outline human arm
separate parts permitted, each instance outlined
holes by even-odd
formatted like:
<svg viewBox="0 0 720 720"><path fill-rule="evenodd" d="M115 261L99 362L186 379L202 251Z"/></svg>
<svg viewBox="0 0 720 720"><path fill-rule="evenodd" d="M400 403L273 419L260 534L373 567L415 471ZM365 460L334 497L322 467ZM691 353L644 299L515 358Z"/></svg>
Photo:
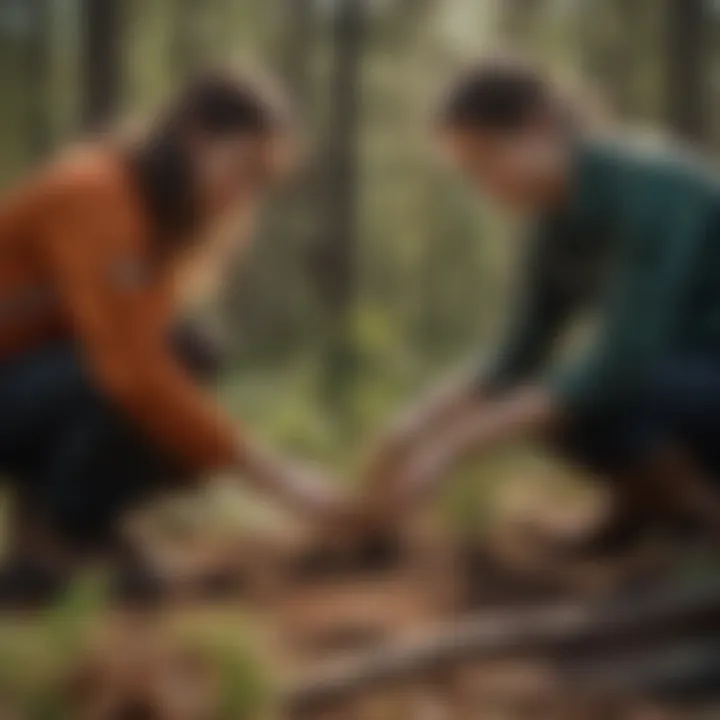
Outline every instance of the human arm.
<svg viewBox="0 0 720 720"><path fill-rule="evenodd" d="M58 189L44 208L38 243L62 314L77 342L93 386L121 413L164 450L197 471L228 470L251 485L296 510L318 515L329 511L337 496L317 472L292 463L263 447L246 431L240 431L210 394L197 384L177 359L168 342L168 321L173 318L172 299L164 281L157 277L119 198L103 185L104 177Z"/></svg>
<svg viewBox="0 0 720 720"><path fill-rule="evenodd" d="M494 400L534 377L544 365L559 333L574 308L574 298L558 279L553 266L553 233L543 226L532 238L521 276L519 290L503 334L504 338L492 362L469 372L455 374L405 411L376 444L371 457L367 474L374 493L380 496L410 456L444 432L445 428L467 423L494 407Z"/></svg>
<svg viewBox="0 0 720 720"><path fill-rule="evenodd" d="M447 428L421 450L402 472L403 500L398 504L406 506L435 488L456 462L497 442L525 437L599 410L607 404L630 404L642 402L646 384L652 381L656 364L667 358L681 332L688 301L692 296L710 227L702 198L692 197L679 204L680 208L645 233L625 240L610 279L598 337L587 355L555 380L543 385L530 386L505 393L495 402L489 402L477 417Z"/></svg>
<svg viewBox="0 0 720 720"><path fill-rule="evenodd" d="M433 437L407 457L405 463L399 466L393 483L388 485L381 508L384 514L389 515L407 512L422 501L431 498L439 489L458 463L504 443L518 441L546 433L563 422L562 408L556 403L546 387L539 383L514 387L496 397L489 398L482 406L440 429Z"/></svg>

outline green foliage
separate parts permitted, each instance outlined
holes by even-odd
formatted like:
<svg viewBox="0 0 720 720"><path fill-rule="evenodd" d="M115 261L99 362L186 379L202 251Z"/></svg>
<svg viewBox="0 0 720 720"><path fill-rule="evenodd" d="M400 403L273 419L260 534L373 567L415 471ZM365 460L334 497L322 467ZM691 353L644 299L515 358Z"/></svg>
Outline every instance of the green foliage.
<svg viewBox="0 0 720 720"><path fill-rule="evenodd" d="M95 619L101 615L106 606L107 596L107 578L101 573L87 573L75 579L58 603L47 611L40 618L41 624L48 637L52 638L53 647L60 653L68 657L76 656L82 649L87 634Z"/></svg>
<svg viewBox="0 0 720 720"><path fill-rule="evenodd" d="M259 664L256 654L251 648L245 647L231 646L226 642L217 644L212 649L212 656L220 672L221 686L221 699L219 717L236 718L240 720L258 717L258 713L266 711L273 696L272 687L268 677Z"/></svg>
<svg viewBox="0 0 720 720"><path fill-rule="evenodd" d="M272 705L275 688L270 676L267 658L260 656L257 651L258 641L257 629L244 614L236 608L228 612L216 609L180 616L168 632L186 647L194 650L202 659L210 664L218 681L217 688L219 702L216 709L218 718L231 718L239 720L265 717Z"/></svg>
<svg viewBox="0 0 720 720"><path fill-rule="evenodd" d="M35 616L21 617L3 615L0 620L0 699L10 707L22 713L22 717L28 720L71 720L67 705L67 686L68 673L79 661L89 636L105 608L104 582L103 578L90 574L78 579L54 607Z"/></svg>

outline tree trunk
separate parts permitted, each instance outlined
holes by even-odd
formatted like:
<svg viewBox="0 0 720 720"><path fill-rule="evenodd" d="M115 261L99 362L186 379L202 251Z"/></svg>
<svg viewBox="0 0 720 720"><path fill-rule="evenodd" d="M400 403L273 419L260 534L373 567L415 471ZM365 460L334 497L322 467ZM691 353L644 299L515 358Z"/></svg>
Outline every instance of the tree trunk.
<svg viewBox="0 0 720 720"><path fill-rule="evenodd" d="M171 50L171 57L172 70L179 78L184 79L198 70L203 60L206 38L206 15L208 11L208 4L202 0L176 0L172 5L172 15L171 19L173 31Z"/></svg>
<svg viewBox="0 0 720 720"><path fill-rule="evenodd" d="M286 13L287 17L285 38L282 50L282 73L294 101L297 105L305 106L307 102L311 79L309 69L309 59L314 31L314 3L310 0L285 0Z"/></svg>
<svg viewBox="0 0 720 720"><path fill-rule="evenodd" d="M522 50L526 49L527 45L532 43L532 35L545 4L544 0L503 0L499 4L499 31L502 37L515 46Z"/></svg>
<svg viewBox="0 0 720 720"><path fill-rule="evenodd" d="M356 265L358 221L358 130L360 110L360 87L365 13L363 0L345 0L338 5L335 17L333 71L331 94L331 109L322 162L323 193L321 198L323 230L320 237L314 264L317 286L327 319L327 340L324 390L330 408L344 424L352 424L349 389L355 367L355 350L351 331L352 321L351 317L356 291Z"/></svg>
<svg viewBox="0 0 720 720"><path fill-rule="evenodd" d="M82 15L82 53L81 64L83 75L83 92L82 113L83 123L86 129L93 130L103 127L115 116L120 106L122 94L122 0L85 0Z"/></svg>
<svg viewBox="0 0 720 720"><path fill-rule="evenodd" d="M30 3L31 21L26 46L26 65L24 69L27 77L28 87L26 106L26 124L29 158L32 162L43 156L49 149L52 141L51 72L50 64L51 60L52 26L51 8L49 0L34 0Z"/></svg>
<svg viewBox="0 0 720 720"><path fill-rule="evenodd" d="M706 32L709 22L706 0L668 0L667 30L665 55L668 62L666 78L666 114L669 125L679 136L694 142L703 142L707 139L708 127L708 81L706 57Z"/></svg>
<svg viewBox="0 0 720 720"><path fill-rule="evenodd" d="M644 0L607 0L603 2L586 1L578 10L578 32L580 61L586 74L597 86L607 100L612 110L624 118L635 118L649 108L643 107L644 95L642 88L644 65L643 61L648 55L646 26L648 22L648 13L654 12Z"/></svg>

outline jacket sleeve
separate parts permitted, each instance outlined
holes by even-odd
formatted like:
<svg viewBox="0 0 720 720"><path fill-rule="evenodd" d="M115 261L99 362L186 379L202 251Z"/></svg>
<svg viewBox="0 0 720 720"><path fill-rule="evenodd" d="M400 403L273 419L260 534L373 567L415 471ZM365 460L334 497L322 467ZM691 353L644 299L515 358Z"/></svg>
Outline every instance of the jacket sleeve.
<svg viewBox="0 0 720 720"><path fill-rule="evenodd" d="M671 220L661 222L654 233L649 233L640 243L628 244L617 259L615 275L611 280L604 307L598 337L584 358L557 375L553 383L554 393L562 405L572 413L592 412L599 407L624 402L641 396L648 380L654 376L655 363L665 359L680 329L685 307L693 288L708 230L709 214L707 204L700 197L682 197L670 214Z"/></svg>
<svg viewBox="0 0 720 720"><path fill-rule="evenodd" d="M220 468L233 463L238 443L234 427L216 403L185 371L173 355L168 343L167 312L162 292L143 265L143 253L129 223L115 199L94 191L90 193L65 193L46 215L42 244L56 292L78 338L90 372L101 391L163 447L169 452L200 469Z"/></svg>
<svg viewBox="0 0 720 720"><path fill-rule="evenodd" d="M482 367L478 375L478 386L484 393L496 393L538 374L548 361L557 338L573 311L575 302L557 280L551 266L552 260L549 249L549 229L539 228L531 240L530 250L523 264L519 291L504 332L500 347L489 364Z"/></svg>

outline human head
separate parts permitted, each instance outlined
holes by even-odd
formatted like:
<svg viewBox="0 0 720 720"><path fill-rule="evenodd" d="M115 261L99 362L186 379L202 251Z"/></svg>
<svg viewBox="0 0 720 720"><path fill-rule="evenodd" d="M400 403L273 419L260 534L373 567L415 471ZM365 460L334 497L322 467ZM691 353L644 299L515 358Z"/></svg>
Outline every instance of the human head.
<svg viewBox="0 0 720 720"><path fill-rule="evenodd" d="M291 117L283 97L269 85L250 76L223 71L204 72L186 84L160 112L145 141L141 144L136 160L147 198L157 219L161 233L179 241L202 233L244 202L254 203L288 170L291 159Z"/></svg>
<svg viewBox="0 0 720 720"><path fill-rule="evenodd" d="M460 73L453 79L438 106L436 114L436 127L443 151L454 165L470 178L472 182L493 198L518 209L533 209L551 203L557 198L559 182L567 165L571 120L568 103L560 96L553 81L537 68L513 58L499 57L480 61Z"/></svg>

